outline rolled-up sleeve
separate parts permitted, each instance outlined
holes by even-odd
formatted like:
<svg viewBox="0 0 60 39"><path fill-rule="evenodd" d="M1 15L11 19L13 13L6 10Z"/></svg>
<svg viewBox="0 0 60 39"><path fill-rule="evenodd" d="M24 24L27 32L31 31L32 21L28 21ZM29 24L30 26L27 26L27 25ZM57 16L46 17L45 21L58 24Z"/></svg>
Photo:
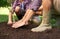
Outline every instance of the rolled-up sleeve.
<svg viewBox="0 0 60 39"><path fill-rule="evenodd" d="M41 5L42 0L33 0L30 4L28 8L33 10L35 11L39 10L38 9Z"/></svg>
<svg viewBox="0 0 60 39"><path fill-rule="evenodd" d="M12 6L12 10L13 9L16 7L17 1L18 0L15 0Z"/></svg>
<svg viewBox="0 0 60 39"><path fill-rule="evenodd" d="M15 7L19 5L20 5L20 1L19 0L15 0L12 6L12 9L15 10Z"/></svg>

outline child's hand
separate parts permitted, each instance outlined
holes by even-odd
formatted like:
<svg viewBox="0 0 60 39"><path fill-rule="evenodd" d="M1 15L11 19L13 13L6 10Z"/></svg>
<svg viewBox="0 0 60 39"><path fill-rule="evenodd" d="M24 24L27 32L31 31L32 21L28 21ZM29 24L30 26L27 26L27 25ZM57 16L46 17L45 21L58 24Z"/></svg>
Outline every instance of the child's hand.
<svg viewBox="0 0 60 39"><path fill-rule="evenodd" d="M9 22L6 24L11 25L13 24L13 22Z"/></svg>

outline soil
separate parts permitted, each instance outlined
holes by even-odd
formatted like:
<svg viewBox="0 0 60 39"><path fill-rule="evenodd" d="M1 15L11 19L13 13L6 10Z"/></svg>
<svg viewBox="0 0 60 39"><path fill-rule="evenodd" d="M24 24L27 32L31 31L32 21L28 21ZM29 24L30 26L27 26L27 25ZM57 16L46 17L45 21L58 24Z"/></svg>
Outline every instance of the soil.
<svg viewBox="0 0 60 39"><path fill-rule="evenodd" d="M60 39L60 28L54 27L52 30L41 32L36 33L38 32L33 32L32 33L31 28L38 26L38 25L31 23L29 25L21 27L17 29L10 28L12 27L9 25L8 26L6 22L2 22L4 23L0 23L0 39Z"/></svg>

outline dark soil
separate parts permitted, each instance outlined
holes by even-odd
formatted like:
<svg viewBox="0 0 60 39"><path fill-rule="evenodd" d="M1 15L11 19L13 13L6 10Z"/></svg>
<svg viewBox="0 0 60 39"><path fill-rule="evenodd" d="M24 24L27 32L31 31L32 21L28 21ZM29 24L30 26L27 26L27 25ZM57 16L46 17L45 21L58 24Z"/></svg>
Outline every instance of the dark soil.
<svg viewBox="0 0 60 39"><path fill-rule="evenodd" d="M31 28L38 26L36 24L30 23L29 25L16 29L11 28L11 26L7 25L5 21L4 23L0 23L0 39L60 39L60 29L58 28L56 28L56 27L49 31L41 32L35 33L37 32L33 32L29 31L32 29Z"/></svg>

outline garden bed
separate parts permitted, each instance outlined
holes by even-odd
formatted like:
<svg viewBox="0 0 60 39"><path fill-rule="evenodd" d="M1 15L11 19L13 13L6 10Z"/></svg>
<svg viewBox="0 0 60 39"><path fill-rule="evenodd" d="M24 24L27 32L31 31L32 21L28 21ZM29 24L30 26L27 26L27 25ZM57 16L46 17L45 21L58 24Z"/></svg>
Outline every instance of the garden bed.
<svg viewBox="0 0 60 39"><path fill-rule="evenodd" d="M1 24L0 22L0 39L60 39L60 28L55 27L51 30L49 31L41 32L35 33L37 32L33 32L32 33L31 28L38 26L36 24L30 23L29 25L22 27L21 27L17 29L10 28L12 27L9 25L8 26L6 22L2 22Z"/></svg>

